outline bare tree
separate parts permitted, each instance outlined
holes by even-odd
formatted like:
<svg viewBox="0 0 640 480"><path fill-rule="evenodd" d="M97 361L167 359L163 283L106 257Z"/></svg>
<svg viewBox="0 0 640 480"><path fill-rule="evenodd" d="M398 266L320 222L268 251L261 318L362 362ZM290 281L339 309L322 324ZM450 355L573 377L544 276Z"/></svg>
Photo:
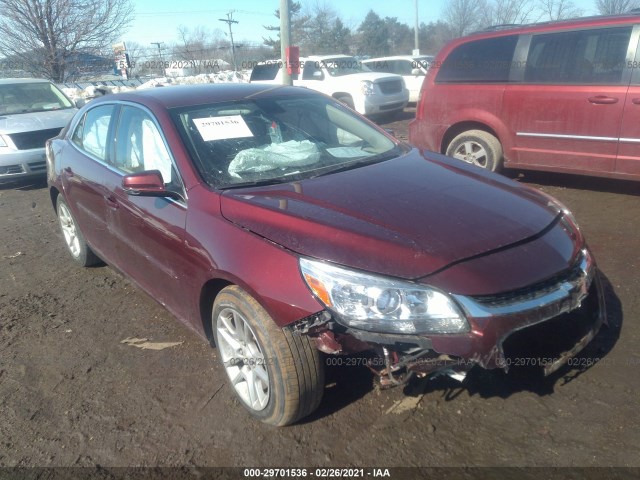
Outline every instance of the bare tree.
<svg viewBox="0 0 640 480"><path fill-rule="evenodd" d="M536 13L536 5L534 0L494 0L486 10L489 19L488 23L492 25L521 24L535 21L540 17Z"/></svg>
<svg viewBox="0 0 640 480"><path fill-rule="evenodd" d="M542 14L542 19L551 21L579 17L583 15L583 11L575 6L572 0L539 0L539 8Z"/></svg>
<svg viewBox="0 0 640 480"><path fill-rule="evenodd" d="M626 13L633 9L640 7L640 0L596 0L596 7L599 13L603 15L609 15Z"/></svg>
<svg viewBox="0 0 640 480"><path fill-rule="evenodd" d="M449 0L444 11L444 19L449 25L452 31L455 36L462 36L484 27L488 26L486 12L487 8L487 4L485 0Z"/></svg>
<svg viewBox="0 0 640 480"><path fill-rule="evenodd" d="M133 7L128 0L0 0L0 52L8 57L20 58L24 70L34 75L43 76L57 82L65 81L69 73L69 63L78 60L81 55L98 53L105 48L110 50L110 45L120 38L133 18Z"/></svg>
<svg viewBox="0 0 640 480"><path fill-rule="evenodd" d="M192 30L182 25L178 27L178 36L180 40L172 49L172 58L177 61L179 65L192 66L194 73L209 73L217 70L216 65L212 61L220 55L219 49L223 48L227 49L227 43L223 39L223 32L219 29L214 29L210 31L204 26L197 26Z"/></svg>

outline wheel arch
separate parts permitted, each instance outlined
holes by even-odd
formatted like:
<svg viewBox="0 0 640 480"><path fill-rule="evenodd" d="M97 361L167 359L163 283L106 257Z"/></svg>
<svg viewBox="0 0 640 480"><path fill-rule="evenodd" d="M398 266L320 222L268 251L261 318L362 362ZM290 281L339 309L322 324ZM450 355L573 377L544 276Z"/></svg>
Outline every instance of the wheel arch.
<svg viewBox="0 0 640 480"><path fill-rule="evenodd" d="M445 154L448 146L454 138L465 131L474 130L479 130L487 132L497 138L501 145L505 146L500 135L492 128L485 123L474 121L463 121L465 122L460 122L449 127L443 136L440 148L440 153ZM504 147L503 149L503 158L504 156Z"/></svg>
<svg viewBox="0 0 640 480"><path fill-rule="evenodd" d="M238 284L223 278L212 278L205 283L201 288L199 302L200 320L202 324L202 327L207 339L213 347L214 339L211 322L211 314L214 303L219 293L226 287Z"/></svg>
<svg viewBox="0 0 640 480"><path fill-rule="evenodd" d="M54 211L56 210L57 199L60 194L60 192L55 186L51 186L53 187L50 187L49 192L50 197Z"/></svg>

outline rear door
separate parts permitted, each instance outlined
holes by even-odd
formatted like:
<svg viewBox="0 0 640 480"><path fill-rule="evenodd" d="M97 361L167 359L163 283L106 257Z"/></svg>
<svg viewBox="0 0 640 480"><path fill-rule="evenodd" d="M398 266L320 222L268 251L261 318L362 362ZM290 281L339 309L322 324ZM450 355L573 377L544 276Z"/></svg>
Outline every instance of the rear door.
<svg viewBox="0 0 640 480"><path fill-rule="evenodd" d="M102 104L87 111L75 128L71 137L72 146L67 147L69 152L62 157L65 163L62 167L62 179L65 195L84 236L95 252L105 261L111 262L114 256L109 227L110 205L110 187L120 176L110 168L109 163L113 141L113 119L118 107L113 104Z"/></svg>
<svg viewBox="0 0 640 480"><path fill-rule="evenodd" d="M509 160L532 167L548 167L577 172L612 172L615 166L621 122L631 71L627 65L633 26L618 26L614 27L531 35L526 64L521 70L522 78L507 87L503 103L505 124L511 129L511 147L504 154Z"/></svg>

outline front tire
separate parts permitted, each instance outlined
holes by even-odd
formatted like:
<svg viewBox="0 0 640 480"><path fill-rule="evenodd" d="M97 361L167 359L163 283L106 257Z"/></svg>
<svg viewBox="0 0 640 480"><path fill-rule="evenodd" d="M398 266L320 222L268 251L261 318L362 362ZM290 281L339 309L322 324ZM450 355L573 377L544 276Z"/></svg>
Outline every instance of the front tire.
<svg viewBox="0 0 640 480"><path fill-rule="evenodd" d="M324 370L320 354L307 337L278 327L273 320L257 301L238 286L228 286L218 294L212 309L212 329L222 365L239 400L251 415L265 423L277 426L289 425L313 412L320 404L324 387Z"/></svg>
<svg viewBox="0 0 640 480"><path fill-rule="evenodd" d="M60 227L68 250L74 260L82 266L87 267L101 263L101 261L93 252L86 242L68 205L60 194L56 201L56 210Z"/></svg>
<svg viewBox="0 0 640 480"><path fill-rule="evenodd" d="M499 141L496 137L485 131L479 130L471 130L462 133L455 137L449 144L446 151L446 155L475 165L490 171L499 171L502 166L502 158L503 152L502 147Z"/></svg>

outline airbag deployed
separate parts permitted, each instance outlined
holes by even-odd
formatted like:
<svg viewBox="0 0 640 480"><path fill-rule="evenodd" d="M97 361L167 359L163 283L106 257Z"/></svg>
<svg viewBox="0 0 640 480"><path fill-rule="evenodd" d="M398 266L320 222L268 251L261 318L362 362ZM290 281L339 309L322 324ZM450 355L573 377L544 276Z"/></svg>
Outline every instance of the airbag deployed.
<svg viewBox="0 0 640 480"><path fill-rule="evenodd" d="M309 165L318 162L320 156L320 152L316 145L308 140L300 141L292 141L270 144L264 147L247 149L240 152L236 155L229 165L228 172L232 177L241 178L241 173L257 173L264 172L284 167L293 167Z"/></svg>

